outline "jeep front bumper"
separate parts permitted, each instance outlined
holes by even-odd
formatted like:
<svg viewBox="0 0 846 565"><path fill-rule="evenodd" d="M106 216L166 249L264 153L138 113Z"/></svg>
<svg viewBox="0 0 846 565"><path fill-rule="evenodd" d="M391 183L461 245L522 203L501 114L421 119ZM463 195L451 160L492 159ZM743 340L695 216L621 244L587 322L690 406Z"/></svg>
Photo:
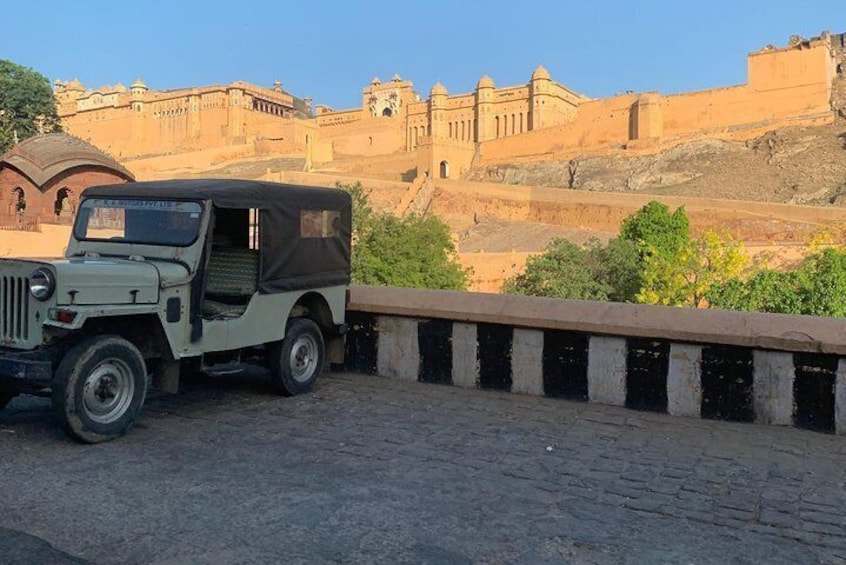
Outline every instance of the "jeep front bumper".
<svg viewBox="0 0 846 565"><path fill-rule="evenodd" d="M0 351L0 380L7 379L31 383L48 384L52 378L52 361L41 358L36 358L23 352L19 353L15 352Z"/></svg>

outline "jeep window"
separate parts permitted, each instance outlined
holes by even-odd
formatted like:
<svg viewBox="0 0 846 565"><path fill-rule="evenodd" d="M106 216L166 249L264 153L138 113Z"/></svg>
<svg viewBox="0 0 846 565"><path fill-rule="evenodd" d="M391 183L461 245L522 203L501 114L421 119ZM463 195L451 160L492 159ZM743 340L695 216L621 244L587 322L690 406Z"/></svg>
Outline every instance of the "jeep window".
<svg viewBox="0 0 846 565"><path fill-rule="evenodd" d="M340 226L340 212L333 210L302 210L300 214L300 236L304 238L320 238L335 237L339 236Z"/></svg>
<svg viewBox="0 0 846 565"><path fill-rule="evenodd" d="M202 215L202 207L198 202L188 201L96 198L88 198L81 203L74 227L74 235L78 240L99 241L110 240L131 243L171 246L186 246L192 244L197 238Z"/></svg>

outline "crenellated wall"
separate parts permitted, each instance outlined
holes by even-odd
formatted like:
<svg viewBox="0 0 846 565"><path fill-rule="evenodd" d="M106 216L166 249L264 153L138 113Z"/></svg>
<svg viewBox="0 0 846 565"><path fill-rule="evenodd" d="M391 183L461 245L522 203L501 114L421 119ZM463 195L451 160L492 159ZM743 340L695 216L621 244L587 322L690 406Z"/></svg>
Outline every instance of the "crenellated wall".
<svg viewBox="0 0 846 565"><path fill-rule="evenodd" d="M829 433L846 434L846 338L842 330L842 319L748 313L470 293L353 286L346 318L352 329L347 337L346 368L354 371L416 381L571 399L681 416L799 427Z"/></svg>

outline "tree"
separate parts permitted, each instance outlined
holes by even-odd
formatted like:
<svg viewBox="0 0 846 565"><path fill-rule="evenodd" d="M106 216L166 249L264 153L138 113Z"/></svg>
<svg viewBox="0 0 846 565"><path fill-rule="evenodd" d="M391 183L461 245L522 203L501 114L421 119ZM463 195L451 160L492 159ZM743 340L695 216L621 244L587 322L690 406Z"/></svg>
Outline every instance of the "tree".
<svg viewBox="0 0 846 565"><path fill-rule="evenodd" d="M605 245L593 238L582 247L563 238L554 238L542 253L529 257L523 272L507 280L502 288L504 293L574 299L594 300L633 301L640 284L640 260L637 249L631 242L615 239Z"/></svg>
<svg viewBox="0 0 846 565"><path fill-rule="evenodd" d="M726 235L722 237L714 232L708 231L699 239L683 241L676 249L659 251L649 246L644 257L643 284L637 300L643 303L696 307L702 307L707 304L706 295L713 286L740 276L748 263L748 257L742 244L733 240Z"/></svg>
<svg viewBox="0 0 846 565"><path fill-rule="evenodd" d="M465 290L469 273L461 267L448 226L437 217L412 214L402 218L374 211L362 186L358 183L345 185L340 183L336 187L346 190L351 194L353 202L353 217L352 279L355 284L457 290Z"/></svg>
<svg viewBox="0 0 846 565"><path fill-rule="evenodd" d="M736 278L715 286L707 295L712 307L738 310L840 317L846 317L846 252L829 248L805 258L800 266L793 271L779 272L768 270L759 271L747 280Z"/></svg>
<svg viewBox="0 0 846 565"><path fill-rule="evenodd" d="M802 313L802 302L797 290L797 278L795 272L780 272L769 269L764 269L757 272L746 280L736 278L713 285L706 295L710 307L730 310L795 314Z"/></svg>
<svg viewBox="0 0 846 565"><path fill-rule="evenodd" d="M671 214L668 207L664 204L656 201L651 201L642 208L624 220L620 230L620 238L635 243L643 256L655 253L668 257L676 254L690 242L690 230L689 221L683 207L679 207Z"/></svg>
<svg viewBox="0 0 846 565"><path fill-rule="evenodd" d="M16 140L20 141L39 133L45 133L61 131L54 95L49 80L38 72L6 60L0 60L0 152L7 150Z"/></svg>

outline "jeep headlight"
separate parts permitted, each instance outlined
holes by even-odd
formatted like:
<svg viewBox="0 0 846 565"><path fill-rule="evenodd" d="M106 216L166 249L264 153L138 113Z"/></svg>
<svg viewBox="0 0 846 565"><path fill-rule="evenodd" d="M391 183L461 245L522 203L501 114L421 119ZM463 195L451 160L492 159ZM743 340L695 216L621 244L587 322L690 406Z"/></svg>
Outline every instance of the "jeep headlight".
<svg viewBox="0 0 846 565"><path fill-rule="evenodd" d="M29 289L32 296L41 301L49 300L55 290L55 279L51 271L45 268L38 268L29 275Z"/></svg>

